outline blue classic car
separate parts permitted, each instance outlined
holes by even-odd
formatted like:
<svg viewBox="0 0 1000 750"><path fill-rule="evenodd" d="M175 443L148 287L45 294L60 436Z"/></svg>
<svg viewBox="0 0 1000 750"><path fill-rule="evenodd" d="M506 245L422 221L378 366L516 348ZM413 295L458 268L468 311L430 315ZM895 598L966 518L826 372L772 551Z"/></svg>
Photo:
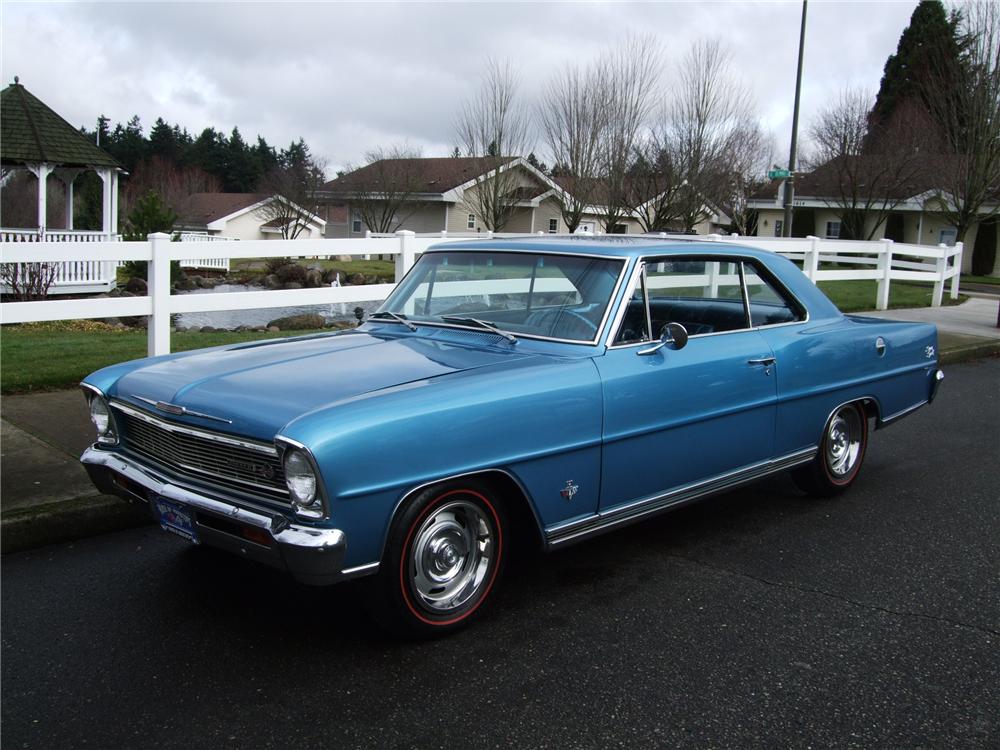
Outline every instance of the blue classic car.
<svg viewBox="0 0 1000 750"><path fill-rule="evenodd" d="M227 346L124 363L89 375L83 384L99 436L81 458L99 490L144 503L166 531L287 570L304 583L323 584L372 575L367 592L378 621L416 636L451 632L477 617L497 586L514 534L553 549L785 469L810 493L833 496L857 480L872 425L883 427L932 400L942 376L937 366L935 326L844 316L791 262L773 253L727 244L617 238L462 241L434 247L424 254L376 313L354 330Z"/></svg>

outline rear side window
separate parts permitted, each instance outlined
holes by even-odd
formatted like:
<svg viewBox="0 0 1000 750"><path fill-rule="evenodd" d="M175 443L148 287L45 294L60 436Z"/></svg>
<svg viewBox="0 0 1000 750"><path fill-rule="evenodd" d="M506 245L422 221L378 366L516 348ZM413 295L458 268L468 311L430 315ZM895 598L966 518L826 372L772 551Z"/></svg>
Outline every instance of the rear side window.
<svg viewBox="0 0 1000 750"><path fill-rule="evenodd" d="M783 289L765 273L749 262L744 262L744 274L750 308L752 325L756 327L801 321L805 319L804 309Z"/></svg>

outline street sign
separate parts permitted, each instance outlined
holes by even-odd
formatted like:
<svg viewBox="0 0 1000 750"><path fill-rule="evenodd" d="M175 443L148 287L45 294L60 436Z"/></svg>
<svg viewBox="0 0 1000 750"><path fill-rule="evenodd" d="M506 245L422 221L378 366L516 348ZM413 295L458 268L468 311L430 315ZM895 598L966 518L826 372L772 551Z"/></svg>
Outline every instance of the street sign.
<svg viewBox="0 0 1000 750"><path fill-rule="evenodd" d="M769 179L784 179L788 178L791 174L789 170L785 169L771 169L767 174Z"/></svg>

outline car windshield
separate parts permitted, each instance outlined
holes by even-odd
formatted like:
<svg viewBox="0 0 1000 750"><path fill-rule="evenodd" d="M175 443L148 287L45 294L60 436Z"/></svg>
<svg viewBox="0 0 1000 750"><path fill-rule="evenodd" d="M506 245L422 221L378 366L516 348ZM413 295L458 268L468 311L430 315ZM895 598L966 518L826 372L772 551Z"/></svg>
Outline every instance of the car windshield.
<svg viewBox="0 0 1000 750"><path fill-rule="evenodd" d="M596 339L625 260L538 253L460 251L433 252L422 255L405 279L374 315L390 319L392 313L410 322L455 325L497 330L518 336L537 337L590 343Z"/></svg>

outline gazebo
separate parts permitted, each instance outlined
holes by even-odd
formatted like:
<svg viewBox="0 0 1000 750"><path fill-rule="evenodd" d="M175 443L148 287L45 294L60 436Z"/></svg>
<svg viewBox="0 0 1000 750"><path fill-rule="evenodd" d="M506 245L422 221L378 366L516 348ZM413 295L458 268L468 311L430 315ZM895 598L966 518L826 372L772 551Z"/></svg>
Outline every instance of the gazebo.
<svg viewBox="0 0 1000 750"><path fill-rule="evenodd" d="M26 169L37 177L38 228L29 232L40 238L53 231L47 227L47 189L49 176L54 175L64 184L66 193L66 209L64 226L56 230L67 233L82 234L73 232L73 183L80 174L88 170L94 171L103 181L102 226L101 234L110 239L117 231L118 195L118 179L123 170L120 163L105 151L92 143L75 128L25 88L15 76L14 82L0 92L0 166L5 174L18 169ZM11 230L3 229L3 239L20 239Z"/></svg>

